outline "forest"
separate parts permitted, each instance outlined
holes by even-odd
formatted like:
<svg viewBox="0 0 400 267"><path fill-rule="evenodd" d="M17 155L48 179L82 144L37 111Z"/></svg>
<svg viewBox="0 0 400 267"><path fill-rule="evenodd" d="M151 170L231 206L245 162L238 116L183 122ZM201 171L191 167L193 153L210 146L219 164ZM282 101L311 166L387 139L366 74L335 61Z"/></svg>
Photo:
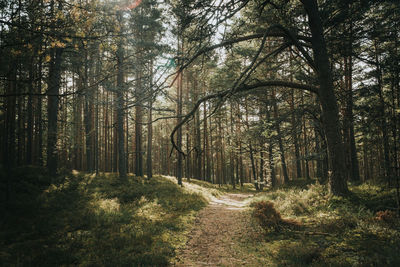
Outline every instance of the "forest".
<svg viewBox="0 0 400 267"><path fill-rule="evenodd" d="M396 0L22 0L0 0L0 213L0 266L400 266L400 16L400 2Z"/></svg>

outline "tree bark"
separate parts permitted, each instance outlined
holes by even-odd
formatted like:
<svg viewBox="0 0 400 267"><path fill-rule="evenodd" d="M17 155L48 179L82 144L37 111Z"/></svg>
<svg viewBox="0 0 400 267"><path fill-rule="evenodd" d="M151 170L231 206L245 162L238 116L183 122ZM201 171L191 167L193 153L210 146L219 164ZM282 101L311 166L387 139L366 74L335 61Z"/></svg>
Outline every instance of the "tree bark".
<svg viewBox="0 0 400 267"><path fill-rule="evenodd" d="M153 94L153 90L152 86L153 86L152 82L153 76L152 67L153 69L153 65L151 62L150 86L150 90L151 90L150 94L149 103L148 113L147 138L147 154L146 165L147 177L148 179L152 178L153 174L152 155L153 132L152 117Z"/></svg>
<svg viewBox="0 0 400 267"><path fill-rule="evenodd" d="M117 108L116 106L117 118L116 125L118 144L118 166L119 176L121 179L125 179L127 175L126 165L125 148L124 118L125 116L124 112L125 108L124 91L124 61L124 54L123 41L121 36L120 38L117 50L117 89L116 93L117 101L116 100ZM121 27L121 32L124 33L123 26L123 17L122 12L118 12L117 16Z"/></svg>
<svg viewBox="0 0 400 267"><path fill-rule="evenodd" d="M379 118L381 129L383 146L384 162L384 174L387 181L390 185L390 180L392 176L392 172L390 158L390 149L388 132L388 128L386 119L385 102L383 92L383 83L382 72L378 52L378 46L377 41L374 41L376 68L377 90L379 101L378 112L379 110L380 120Z"/></svg>
<svg viewBox="0 0 400 267"><path fill-rule="evenodd" d="M183 94L182 96L183 89L182 91L183 83L183 74L181 70L178 74L179 75L178 79L177 90L177 124L180 124L182 120L181 115L182 117L182 106ZM177 158L176 173L178 185L183 186L182 179L182 165L183 158L182 153L178 152L177 153ZM182 128L181 126L178 130L177 135L177 146L180 151L181 151L182 145ZM183 51L183 43L181 48L178 42L178 50L179 48L182 53Z"/></svg>
<svg viewBox="0 0 400 267"><path fill-rule="evenodd" d="M346 171L344 161L344 149L339 128L339 119L337 101L334 92L332 74L323 31L323 24L319 14L317 2L316 0L300 0L303 4L309 19L309 25L312 35L311 39L313 54L314 52L314 60L318 82L320 86L318 90L320 102L322 107L323 126L325 131L327 142L329 158L331 163L332 171L329 182L330 190L333 195L344 195L348 194L348 190L346 178Z"/></svg>
<svg viewBox="0 0 400 267"><path fill-rule="evenodd" d="M282 166L282 170L285 184L289 182L289 178L287 170L286 160L284 150L282 138L282 135L278 119L279 116L278 111L277 100L275 94L275 90L273 89L272 88L271 95L273 103L273 107L275 123L275 126L277 133L278 142L280 153L281 162Z"/></svg>
<svg viewBox="0 0 400 267"><path fill-rule="evenodd" d="M58 97L60 88L61 78L61 68L62 56L63 48L54 48L53 55L51 60L49 69L48 90L48 105L47 109L48 119L48 127L47 150L47 167L49 174L53 176L57 174L58 161L57 138L57 130L59 102L59 98Z"/></svg>
<svg viewBox="0 0 400 267"><path fill-rule="evenodd" d="M290 107L291 111L291 116L292 132L292 136L294 148L295 155L296 169L296 178L300 178L302 174L300 158L299 142L298 125L297 126L298 120L297 115L295 110L294 95L294 90L292 90L291 95Z"/></svg>

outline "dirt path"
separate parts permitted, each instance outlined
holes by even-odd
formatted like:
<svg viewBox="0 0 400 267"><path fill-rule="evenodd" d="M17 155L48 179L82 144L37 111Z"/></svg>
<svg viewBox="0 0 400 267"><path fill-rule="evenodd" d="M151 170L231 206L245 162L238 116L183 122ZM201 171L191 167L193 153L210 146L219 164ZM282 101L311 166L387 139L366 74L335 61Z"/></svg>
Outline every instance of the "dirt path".
<svg viewBox="0 0 400 267"><path fill-rule="evenodd" d="M226 194L219 198L213 199L207 207L200 211L195 221L195 224L190 234L185 248L178 252L178 257L175 266L239 266L246 265L246 259L239 255L238 256L235 248L244 236L249 234L249 227L247 223L249 215L246 211L246 200L253 195L245 194Z"/></svg>

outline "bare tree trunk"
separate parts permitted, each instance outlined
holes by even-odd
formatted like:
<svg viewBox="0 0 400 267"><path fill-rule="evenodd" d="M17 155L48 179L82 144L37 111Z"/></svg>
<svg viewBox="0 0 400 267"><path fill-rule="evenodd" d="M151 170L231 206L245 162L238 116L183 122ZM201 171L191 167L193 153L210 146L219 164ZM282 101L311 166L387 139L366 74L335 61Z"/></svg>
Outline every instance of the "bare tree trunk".
<svg viewBox="0 0 400 267"><path fill-rule="evenodd" d="M57 128L59 103L59 99L58 97L60 88L61 78L61 70L62 54L63 50L60 48L54 48L52 57L49 69L48 94L48 104L47 108L48 120L48 127L47 150L47 166L49 174L53 176L57 174L58 161L57 138Z"/></svg>
<svg viewBox="0 0 400 267"><path fill-rule="evenodd" d="M182 103L183 97L182 93L183 81L183 74L181 70L178 74L179 75L178 79L177 92L177 124L179 124L182 120L181 115L182 117ZM183 186L182 179L182 159L183 161L181 152L177 152L177 158L176 173L178 184L179 185ZM181 151L182 143L182 128L181 126L178 130L177 135L177 146L180 151ZM182 54L183 52L183 40L181 46L179 46L179 40L178 42L178 49Z"/></svg>
<svg viewBox="0 0 400 267"><path fill-rule="evenodd" d="M309 166L308 153L308 140L307 135L306 120L304 116L303 119L303 131L304 149L304 155L305 167L304 172L305 170L305 176L307 180L311 179L310 176ZM302 91L301 96L301 102L303 106L304 104L304 96Z"/></svg>
<svg viewBox="0 0 400 267"><path fill-rule="evenodd" d="M94 131L93 124L93 97L94 97L92 88L88 86L89 78L89 65L88 67L89 62L88 55L86 46L84 47L85 51L84 66L83 74L82 72L83 82L82 86L85 92L84 113L85 134L86 138L86 169L89 173L93 171L93 142L93 129Z"/></svg>
<svg viewBox="0 0 400 267"><path fill-rule="evenodd" d="M299 143L298 124L297 126L298 121L297 116L295 109L294 96L294 90L292 90L291 95L291 100L290 104L291 114L292 134L293 143L294 147L295 154L296 170L296 178L300 178L302 173L301 166L300 158Z"/></svg>
<svg viewBox="0 0 400 267"><path fill-rule="evenodd" d="M287 172L287 168L284 150L282 138L282 135L279 123L279 116L278 111L277 100L275 95L275 91L276 90L272 89L271 98L272 96L274 115L275 122L275 126L277 133L278 142L280 153L281 162L282 166L282 170L285 184L289 182L289 177Z"/></svg>
<svg viewBox="0 0 400 267"><path fill-rule="evenodd" d="M231 183L234 190L236 188L235 177L235 165L233 148L234 146L234 139L233 141L234 135L234 131L233 124L234 126L233 109L233 105L231 101L230 106L230 141L229 145L231 149L230 150L229 154L230 166L230 171Z"/></svg>
<svg viewBox="0 0 400 267"><path fill-rule="evenodd" d="M323 24L320 17L316 0L301 0L308 15L309 21L309 25L312 35L311 39L313 54L314 52L314 62L319 85L318 93L322 108L323 125L327 141L329 159L331 163L332 171L329 183L331 193L335 195L344 195L348 193L348 190L346 178L346 171L344 161L344 149L339 128L339 119L337 101L334 92L332 74L322 26Z"/></svg>
<svg viewBox="0 0 400 267"><path fill-rule="evenodd" d="M152 142L153 136L152 115L153 95L153 87L152 89L153 83L152 85L153 74L152 70L153 66L153 62L151 62L151 67L150 65L151 70L150 79L150 87L151 93L150 91L149 105L148 112L147 139L147 156L146 165L147 177L148 179L152 178L153 174L152 155Z"/></svg>
<svg viewBox="0 0 400 267"><path fill-rule="evenodd" d="M125 113L124 84L124 54L123 41L121 36L120 38L117 50L117 88L116 95L117 99L116 104L117 105L116 110L117 114L116 126L118 145L118 165L119 177L122 179L126 179L127 173L126 167L125 144L124 121ZM121 29L121 33L124 33L123 24L123 16L121 11L117 12L117 16Z"/></svg>
<svg viewBox="0 0 400 267"><path fill-rule="evenodd" d="M136 100L137 104L135 108L135 175L141 177L143 176L143 163L142 142L142 109L140 100ZM136 94L137 98L140 97L141 93L141 84L140 73L138 73L137 77L136 90Z"/></svg>
<svg viewBox="0 0 400 267"><path fill-rule="evenodd" d="M43 132L42 111L42 101L43 101L41 96L38 96L36 99L37 103L36 107L37 107L36 113L35 124L35 129L37 129L35 137L35 154L37 159L36 159L35 163L40 166L43 166ZM41 94L42 92L42 56L39 57L37 76L36 92L37 94ZM39 49L41 49L42 44L40 39L40 42Z"/></svg>
<svg viewBox="0 0 400 267"><path fill-rule="evenodd" d="M27 127L26 132L27 130L26 151L26 161L25 161L27 165L31 165L33 162L32 155L33 157L33 145L34 123L33 102L33 97L35 82L34 83L35 77L35 69L34 56L32 56L31 59L29 73L29 92L27 106Z"/></svg>
<svg viewBox="0 0 400 267"><path fill-rule="evenodd" d="M350 39L349 43L346 45L347 49L347 54L344 58L344 69L345 83L344 90L345 88L346 99L344 117L344 137L345 143L347 147L349 164L349 178L354 181L360 181L359 167L356 148L355 143L354 130L353 107L353 94L352 81L353 69L352 52L353 54L352 41L353 37L352 30L352 22L350 22L350 27L349 31Z"/></svg>
<svg viewBox="0 0 400 267"><path fill-rule="evenodd" d="M384 175L389 185L391 180L392 174L390 159L390 149L387 123L386 118L385 106L385 102L383 94L383 89L382 72L379 59L378 54L377 42L375 40L374 45L375 50L376 72L376 77L378 84L377 90L379 101L379 107L380 123L382 135L383 148L384 160L384 171L385 169Z"/></svg>

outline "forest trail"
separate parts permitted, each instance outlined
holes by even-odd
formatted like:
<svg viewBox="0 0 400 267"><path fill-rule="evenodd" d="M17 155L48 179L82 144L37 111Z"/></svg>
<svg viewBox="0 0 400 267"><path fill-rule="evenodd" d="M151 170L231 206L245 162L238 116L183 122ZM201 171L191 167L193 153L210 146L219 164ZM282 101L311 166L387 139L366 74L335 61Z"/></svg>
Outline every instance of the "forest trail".
<svg viewBox="0 0 400 267"><path fill-rule="evenodd" d="M185 248L178 252L175 266L239 266L248 265L249 258L244 255L238 255L238 248L241 240L247 240L251 234L251 228L249 224L250 215L247 208L248 200L254 195L250 194L227 193L218 198L212 199L207 207L200 211L195 221L195 225L189 235Z"/></svg>

